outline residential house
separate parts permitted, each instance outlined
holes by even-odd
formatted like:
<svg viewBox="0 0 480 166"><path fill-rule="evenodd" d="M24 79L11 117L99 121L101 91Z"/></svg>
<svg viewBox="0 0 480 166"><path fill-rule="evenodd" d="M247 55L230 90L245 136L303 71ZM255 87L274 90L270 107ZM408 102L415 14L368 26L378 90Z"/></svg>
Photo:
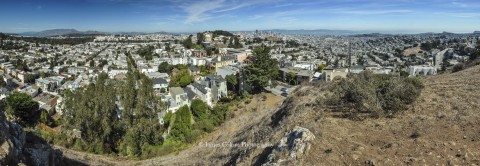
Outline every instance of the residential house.
<svg viewBox="0 0 480 166"><path fill-rule="evenodd" d="M233 58L235 57L229 56L217 56L217 58L214 58L211 62L211 66L215 68L218 68L226 66L233 64L235 59Z"/></svg>
<svg viewBox="0 0 480 166"><path fill-rule="evenodd" d="M360 65L355 65L357 66L353 66L349 68L350 73L358 74L359 73L364 71L365 69L365 67Z"/></svg>
<svg viewBox="0 0 480 166"><path fill-rule="evenodd" d="M68 69L68 73L73 74L83 73L84 72L88 70L84 67L69 67Z"/></svg>
<svg viewBox="0 0 480 166"><path fill-rule="evenodd" d="M425 76L436 75L437 73L437 68L433 66L409 66L408 69L409 76L413 77L418 76Z"/></svg>
<svg viewBox="0 0 480 166"><path fill-rule="evenodd" d="M25 93L31 96L32 97L33 97L37 96L39 92L38 87L30 86L25 86L16 90L19 92L24 93Z"/></svg>
<svg viewBox="0 0 480 166"><path fill-rule="evenodd" d="M216 75L218 75L224 78L226 78L227 75L237 75L235 74L239 73L240 69L232 66L224 66L226 67L216 68Z"/></svg>
<svg viewBox="0 0 480 166"><path fill-rule="evenodd" d="M300 68L306 70L317 70L318 66L317 63L313 62L304 62L306 61L298 62L294 61L293 67L298 68Z"/></svg>
<svg viewBox="0 0 480 166"><path fill-rule="evenodd" d="M57 99L60 97L52 95L46 93L42 93L33 98L33 100L38 102L40 108L46 110L49 114L53 114L57 104Z"/></svg>
<svg viewBox="0 0 480 166"><path fill-rule="evenodd" d="M2 87L1 89L0 87L0 100L4 99L4 98L8 97L10 92L6 88Z"/></svg>
<svg viewBox="0 0 480 166"><path fill-rule="evenodd" d="M219 101L222 98L228 97L226 82L226 80L220 76L210 74L206 76L204 80L204 85L210 89L211 89L212 97L213 102L215 103Z"/></svg>
<svg viewBox="0 0 480 166"><path fill-rule="evenodd" d="M212 94L211 89L203 85L196 82L195 82L191 84L186 87L188 88L195 93L198 97L199 98L207 104L207 105L212 106L213 106L212 98Z"/></svg>
<svg viewBox="0 0 480 166"><path fill-rule="evenodd" d="M310 82L312 79L314 75L314 71L305 69L292 67L287 67L289 68L280 68L279 73L279 74L283 81L293 84L300 84L304 82ZM295 77L296 78L290 78L292 72ZM291 81L295 80L294 81L294 82Z"/></svg>
<svg viewBox="0 0 480 166"><path fill-rule="evenodd" d="M200 69L198 69L198 67L191 65L189 68L190 75L196 77L194 76L198 76L200 73Z"/></svg>
<svg viewBox="0 0 480 166"><path fill-rule="evenodd" d="M187 98L188 96L189 101L193 101L194 99L198 98L198 97L195 92L193 92L190 88L186 87L182 89L187 93Z"/></svg>
<svg viewBox="0 0 480 166"><path fill-rule="evenodd" d="M199 58L195 57L191 57L188 59L188 63L195 66L205 66L207 63L208 59L206 58Z"/></svg>
<svg viewBox="0 0 480 166"><path fill-rule="evenodd" d="M181 106L186 105L190 105L190 101L188 99L187 94L182 88L178 87L171 87L169 92L176 104L181 107Z"/></svg>
<svg viewBox="0 0 480 166"><path fill-rule="evenodd" d="M169 104L168 111L172 111L172 113L175 113L180 107L172 97L171 95L162 95L161 98L162 101L167 103Z"/></svg>
<svg viewBox="0 0 480 166"><path fill-rule="evenodd" d="M244 63L247 58L251 55L252 55L251 50L238 49L234 49L232 50L228 50L227 53L232 56L234 57L235 61L235 63Z"/></svg>
<svg viewBox="0 0 480 166"><path fill-rule="evenodd" d="M167 73L153 72L149 72L145 74L148 78L153 79L158 78L162 78L168 81L169 82L170 80L169 75Z"/></svg>
<svg viewBox="0 0 480 166"><path fill-rule="evenodd" d="M128 70L112 70L108 72L109 77L112 79L116 76L122 74L127 74Z"/></svg>
<svg viewBox="0 0 480 166"><path fill-rule="evenodd" d="M61 66L56 66L53 68L53 72L57 73L55 74L61 74L59 73L63 72L63 67Z"/></svg>
<svg viewBox="0 0 480 166"><path fill-rule="evenodd" d="M35 80L35 84L43 91L54 91L55 87L57 86L56 82L49 80L51 79L45 78L39 78Z"/></svg>
<svg viewBox="0 0 480 166"><path fill-rule="evenodd" d="M3 78L7 86L9 86L13 85L13 81L12 77L8 75L4 75Z"/></svg>
<svg viewBox="0 0 480 166"><path fill-rule="evenodd" d="M159 90L163 88L166 90L167 90L169 82L163 78L154 78L153 80L152 78L153 85L153 89L155 90Z"/></svg>
<svg viewBox="0 0 480 166"><path fill-rule="evenodd" d="M335 79L336 77L341 78L346 78L349 72L348 69L344 68L338 69L334 69L330 67L328 67L323 70L324 79L327 81L331 81Z"/></svg>
<svg viewBox="0 0 480 166"><path fill-rule="evenodd" d="M194 51L190 51L192 52L192 56L197 57L203 57L207 56L207 52L204 50L192 50Z"/></svg>

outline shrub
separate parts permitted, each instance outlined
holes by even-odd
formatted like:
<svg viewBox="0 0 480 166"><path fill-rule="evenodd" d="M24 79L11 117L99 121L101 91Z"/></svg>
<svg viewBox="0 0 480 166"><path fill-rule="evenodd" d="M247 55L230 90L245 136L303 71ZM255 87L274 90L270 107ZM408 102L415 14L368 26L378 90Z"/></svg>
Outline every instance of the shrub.
<svg viewBox="0 0 480 166"><path fill-rule="evenodd" d="M327 100L327 104L337 110L346 113L347 117L354 118L359 118L363 115L373 117L390 116L406 109L409 104L413 103L420 94L423 85L421 81L417 78L394 77L389 75L375 75L369 72L363 72L357 75L351 75L346 79L342 80L336 85L332 89L333 94Z"/></svg>
<svg viewBox="0 0 480 166"><path fill-rule="evenodd" d="M455 65L454 64L452 71L453 72L457 72L463 70L465 67L463 63L459 63Z"/></svg>

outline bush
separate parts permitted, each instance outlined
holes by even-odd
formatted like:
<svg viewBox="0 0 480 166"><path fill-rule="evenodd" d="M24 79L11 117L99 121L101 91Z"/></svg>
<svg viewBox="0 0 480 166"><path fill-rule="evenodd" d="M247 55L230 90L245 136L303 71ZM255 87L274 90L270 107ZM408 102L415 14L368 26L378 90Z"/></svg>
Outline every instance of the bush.
<svg viewBox="0 0 480 166"><path fill-rule="evenodd" d="M327 100L327 104L340 112L344 112L346 116L355 119L360 118L364 115L371 117L390 116L406 109L409 104L413 103L420 94L423 85L421 81L417 78L394 77L389 75L375 75L369 72L363 72L357 75L352 75L345 79L340 81L332 90L333 94Z"/></svg>
<svg viewBox="0 0 480 166"><path fill-rule="evenodd" d="M452 71L453 72L457 72L462 70L466 67L465 66L463 63L459 63L455 65L454 64Z"/></svg>

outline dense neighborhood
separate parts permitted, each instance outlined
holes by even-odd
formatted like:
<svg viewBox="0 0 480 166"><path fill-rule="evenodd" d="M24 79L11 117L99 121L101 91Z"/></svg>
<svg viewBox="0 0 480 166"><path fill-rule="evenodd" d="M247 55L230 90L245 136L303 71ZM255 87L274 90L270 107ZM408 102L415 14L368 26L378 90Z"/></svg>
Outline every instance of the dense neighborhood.
<svg viewBox="0 0 480 166"><path fill-rule="evenodd" d="M179 34L111 35L99 35L89 41L72 44L52 44L44 41L24 40L20 37L1 37L0 59L1 77L0 99L8 98L10 94L24 93L38 103L38 110L30 110L32 115L41 112L43 118L47 115L58 121L64 119L73 123L72 117L78 116L74 100L84 99L74 97L94 93L82 98L94 98L101 94L113 97L105 103L114 104L115 116L120 119L131 116L147 115L146 120L154 118L161 131L152 130L151 132L160 132L163 140L173 137L183 141L191 139L183 133L188 129L171 124L183 122L190 125L190 118L181 119L193 116L204 125L209 126L220 122L196 114L199 108L215 111L219 103L227 103L252 93L266 91L286 98L298 85L311 82L332 81L365 72L403 77L413 77L434 75L449 70L458 70L466 62L479 56L475 52L480 34L454 34L445 32L436 34L398 35L370 34L345 36L277 33L268 31L238 32L232 33L218 30L189 35ZM88 139L81 127L74 126L67 132L71 137ZM71 39L68 37L59 36L50 38L60 40ZM145 115L140 111L152 110ZM159 103L159 106L149 103L147 101ZM140 153L128 151L127 155ZM129 90L134 90L132 95L128 96ZM135 122L124 122L132 126ZM85 122L74 122L81 126ZM221 113L222 119L226 117L225 113ZM131 101L135 99L145 99L140 101ZM117 91L112 94L107 91ZM138 149L142 145L135 145Z"/></svg>

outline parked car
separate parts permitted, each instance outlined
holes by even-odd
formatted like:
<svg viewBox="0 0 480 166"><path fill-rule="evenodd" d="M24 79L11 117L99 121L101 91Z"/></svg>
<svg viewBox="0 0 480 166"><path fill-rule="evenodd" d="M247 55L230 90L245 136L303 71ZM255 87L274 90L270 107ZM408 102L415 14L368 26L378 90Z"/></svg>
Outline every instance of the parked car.
<svg viewBox="0 0 480 166"><path fill-rule="evenodd" d="M288 93L284 92L280 95L286 97L288 96Z"/></svg>
<svg viewBox="0 0 480 166"><path fill-rule="evenodd" d="M284 92L288 92L288 89L286 88L282 88L281 91Z"/></svg>

